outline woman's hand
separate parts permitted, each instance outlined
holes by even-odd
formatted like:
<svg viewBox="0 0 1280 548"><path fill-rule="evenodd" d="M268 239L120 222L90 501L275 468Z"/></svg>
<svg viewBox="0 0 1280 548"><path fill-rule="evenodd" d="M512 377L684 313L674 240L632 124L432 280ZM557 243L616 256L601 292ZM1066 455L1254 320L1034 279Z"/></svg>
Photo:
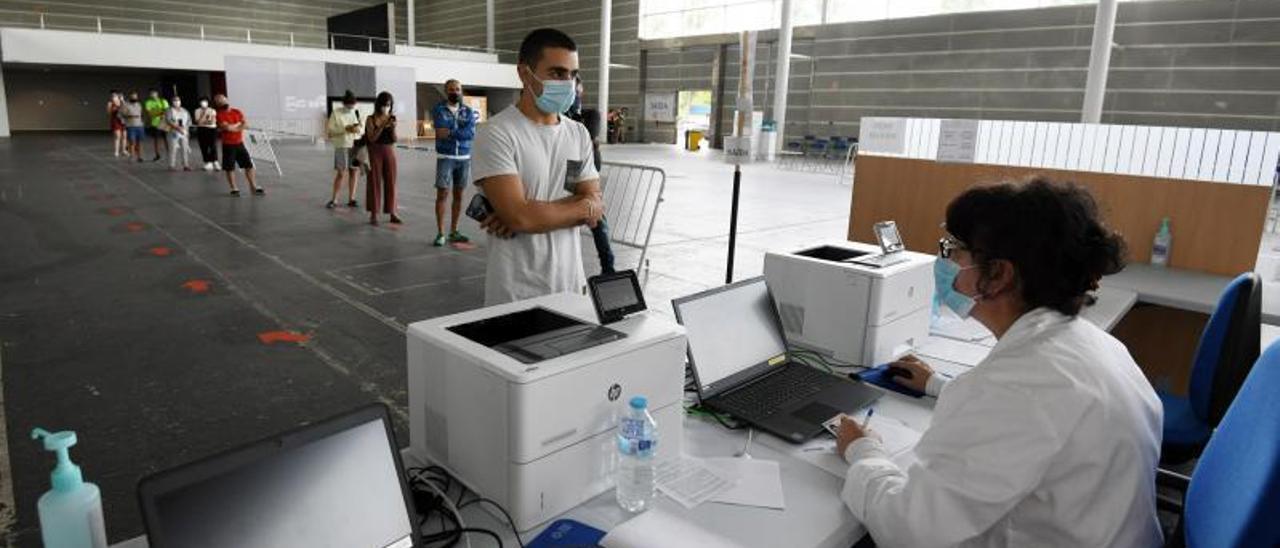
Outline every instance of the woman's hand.
<svg viewBox="0 0 1280 548"><path fill-rule="evenodd" d="M869 430L865 430L855 421L846 415L841 417L840 425L838 430L836 447L837 453L843 457L848 446L858 439L868 436Z"/></svg>
<svg viewBox="0 0 1280 548"><path fill-rule="evenodd" d="M893 381L905 387L910 388L919 392L925 392L927 383L929 379L933 374L932 368L914 355L908 355L888 365L892 368L898 368L906 370L909 375L894 376Z"/></svg>

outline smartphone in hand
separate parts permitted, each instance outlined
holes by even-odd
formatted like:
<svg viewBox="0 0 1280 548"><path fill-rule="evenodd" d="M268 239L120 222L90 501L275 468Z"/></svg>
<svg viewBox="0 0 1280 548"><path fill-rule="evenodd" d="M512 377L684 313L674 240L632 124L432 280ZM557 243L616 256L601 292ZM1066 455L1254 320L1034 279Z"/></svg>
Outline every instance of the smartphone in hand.
<svg viewBox="0 0 1280 548"><path fill-rule="evenodd" d="M483 222L490 215L495 211L491 204L483 194L475 194L465 212L467 216L479 222Z"/></svg>

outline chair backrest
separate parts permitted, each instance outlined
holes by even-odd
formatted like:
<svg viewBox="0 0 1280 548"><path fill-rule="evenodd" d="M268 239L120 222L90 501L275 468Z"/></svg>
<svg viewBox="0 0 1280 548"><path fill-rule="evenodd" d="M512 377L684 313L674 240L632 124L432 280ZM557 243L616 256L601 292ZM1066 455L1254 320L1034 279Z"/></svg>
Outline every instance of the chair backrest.
<svg viewBox="0 0 1280 548"><path fill-rule="evenodd" d="M1186 496L1183 522L1184 536L1187 547L1245 547L1280 546L1280 396L1280 343L1273 343L1257 361L1203 452L1192 476Z"/></svg>
<svg viewBox="0 0 1280 548"><path fill-rule="evenodd" d="M1210 427L1216 426L1235 396L1259 353L1261 324L1260 317L1262 283L1257 274L1250 272L1237 277L1224 289L1217 306L1205 327L1197 348L1192 368L1189 395L1193 412Z"/></svg>

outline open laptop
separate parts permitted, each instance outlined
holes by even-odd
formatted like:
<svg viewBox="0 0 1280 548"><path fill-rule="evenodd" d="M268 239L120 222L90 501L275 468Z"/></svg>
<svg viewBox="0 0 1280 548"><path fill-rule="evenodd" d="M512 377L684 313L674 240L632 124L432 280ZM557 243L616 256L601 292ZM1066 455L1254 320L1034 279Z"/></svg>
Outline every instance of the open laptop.
<svg viewBox="0 0 1280 548"><path fill-rule="evenodd" d="M144 478L137 488L149 544L153 548L192 548L201 547L275 548L285 546L348 548L420 548L414 510L385 406L376 404Z"/></svg>
<svg viewBox="0 0 1280 548"><path fill-rule="evenodd" d="M823 423L841 413L852 413L877 399L880 393L874 389L788 359L786 343L778 316L762 276L674 300L673 306L677 319L686 329L689 361L702 405L712 410L727 413L793 443L802 443L823 432Z"/></svg>

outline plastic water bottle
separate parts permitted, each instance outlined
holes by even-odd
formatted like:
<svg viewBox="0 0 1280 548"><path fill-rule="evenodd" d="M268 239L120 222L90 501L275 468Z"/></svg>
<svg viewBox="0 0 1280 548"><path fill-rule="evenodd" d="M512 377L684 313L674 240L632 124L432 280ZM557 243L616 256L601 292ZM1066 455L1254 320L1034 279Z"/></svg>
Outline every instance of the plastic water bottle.
<svg viewBox="0 0 1280 548"><path fill-rule="evenodd" d="M635 396L630 400L628 412L620 420L617 433L617 443L619 454L619 461L615 479L617 500L621 507L630 512L641 512L648 507L655 494L654 469L654 457L658 440L656 423L647 409L647 399L642 396Z"/></svg>
<svg viewBox="0 0 1280 548"><path fill-rule="evenodd" d="M1155 266L1164 267L1168 265L1172 239L1170 227L1170 221L1168 217L1164 217L1162 221L1159 229L1153 241L1151 257L1151 264Z"/></svg>

